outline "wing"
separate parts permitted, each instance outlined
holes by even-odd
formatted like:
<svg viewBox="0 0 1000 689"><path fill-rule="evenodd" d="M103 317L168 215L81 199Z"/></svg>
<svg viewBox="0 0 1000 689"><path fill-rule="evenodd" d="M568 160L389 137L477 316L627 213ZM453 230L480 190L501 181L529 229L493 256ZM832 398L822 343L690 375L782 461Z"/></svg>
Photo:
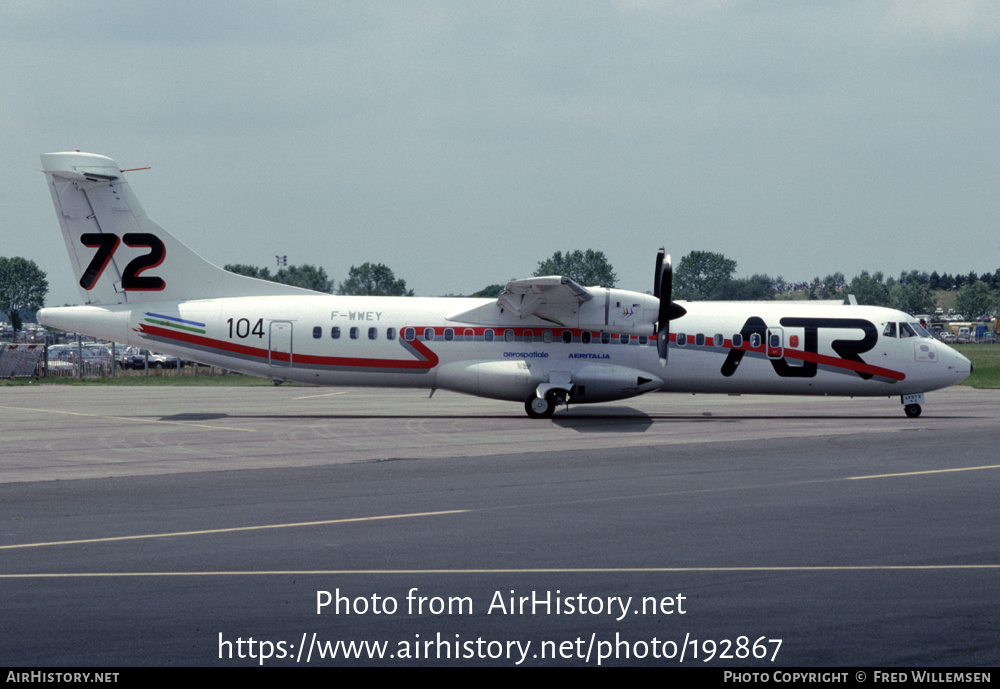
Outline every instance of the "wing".
<svg viewBox="0 0 1000 689"><path fill-rule="evenodd" d="M544 327L547 322L559 326L637 335L652 335L659 302L655 296L600 286L584 287L566 276L543 276L509 281L498 299L446 316L448 320L486 325Z"/></svg>
<svg viewBox="0 0 1000 689"><path fill-rule="evenodd" d="M579 307L593 298L593 294L570 278L562 276L543 276L510 281L496 302L498 306L520 320L535 316L565 326L575 325L578 320Z"/></svg>

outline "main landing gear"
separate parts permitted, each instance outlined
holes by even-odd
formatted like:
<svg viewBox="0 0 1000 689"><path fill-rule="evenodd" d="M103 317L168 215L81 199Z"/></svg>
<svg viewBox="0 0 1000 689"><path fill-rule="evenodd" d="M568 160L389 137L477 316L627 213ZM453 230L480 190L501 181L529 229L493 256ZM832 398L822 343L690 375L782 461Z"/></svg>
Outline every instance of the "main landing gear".
<svg viewBox="0 0 1000 689"><path fill-rule="evenodd" d="M565 404L565 398L560 390L550 390L542 398L533 393L525 401L525 409L529 417L534 419L549 418L553 415L556 408L559 404Z"/></svg>
<svg viewBox="0 0 1000 689"><path fill-rule="evenodd" d="M905 414L909 418L916 418L920 416L922 410L920 404L909 404L904 407Z"/></svg>

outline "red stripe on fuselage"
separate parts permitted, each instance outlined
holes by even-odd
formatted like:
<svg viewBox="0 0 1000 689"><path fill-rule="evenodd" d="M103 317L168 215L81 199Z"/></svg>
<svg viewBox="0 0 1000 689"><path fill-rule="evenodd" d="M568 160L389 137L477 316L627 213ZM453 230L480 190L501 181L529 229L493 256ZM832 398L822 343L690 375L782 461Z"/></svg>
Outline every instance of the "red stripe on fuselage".
<svg viewBox="0 0 1000 689"><path fill-rule="evenodd" d="M419 341L408 342L417 352L426 357L426 361L348 357L337 357L300 354L294 354L294 364L345 367L414 370L428 370L437 366L439 360L436 354ZM288 361L288 354L281 352L224 341L189 333L181 332L142 323L140 333L170 340L209 348L223 353L228 352L265 360Z"/></svg>
<svg viewBox="0 0 1000 689"><path fill-rule="evenodd" d="M294 353L294 364L342 367L411 370L430 370L439 364L439 357L419 339L415 338L404 342L425 357L425 361L352 357L335 357ZM287 353L273 352L265 348L252 347L240 344L143 324L140 329L142 333L180 342L188 343L224 352L230 352L265 360L289 361ZM831 356L787 348L783 348L783 356L824 366L852 371L902 382L906 377L904 373L836 356ZM757 353L766 355L766 345L754 348L745 342L739 347L734 346L731 339L725 339L722 348ZM503 328L488 328L480 326L461 330L473 330L479 337L487 330L501 331L497 343L501 345ZM584 332L591 332L599 341L600 331L587 331L571 328L555 328L556 331L570 330L577 337ZM435 336L442 334L445 328L433 327L427 328L410 326L419 334L428 329L435 331ZM537 332L543 328L511 328L521 335L526 331ZM676 333L670 333L670 340L675 346L697 348L697 345L676 345ZM650 344L656 340L657 334L649 337ZM706 337L706 347L715 347Z"/></svg>
<svg viewBox="0 0 1000 689"><path fill-rule="evenodd" d="M906 377L904 373L889 369L847 359L837 356L831 356L783 347L782 352L782 357L800 360L817 364L817 365L843 369L897 381L903 381ZM722 348L755 353L767 355L766 345L762 343L759 347L755 348L745 341L740 347L734 346L731 339L724 339ZM715 347L707 335L704 347ZM684 348L699 348L697 344L677 345ZM670 333L670 342L676 344L676 333ZM694 341L694 336L687 335L688 341ZM776 359L781 357L768 357Z"/></svg>

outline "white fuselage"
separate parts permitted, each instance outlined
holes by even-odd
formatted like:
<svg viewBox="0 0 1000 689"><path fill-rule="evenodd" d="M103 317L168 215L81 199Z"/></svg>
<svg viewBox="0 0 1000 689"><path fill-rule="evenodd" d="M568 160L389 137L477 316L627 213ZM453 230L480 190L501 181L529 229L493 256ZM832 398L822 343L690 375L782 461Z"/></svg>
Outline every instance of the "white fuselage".
<svg viewBox="0 0 1000 689"><path fill-rule="evenodd" d="M322 385L440 388L500 399L523 400L545 382L567 382L573 386L572 403L618 400L654 390L681 392L888 396L920 393L958 383L970 374L969 360L932 338L887 336L887 324L913 321L907 314L879 307L811 305L807 302L686 303L687 314L671 323L668 365L660 366L654 336L621 335L617 332L561 327L534 317L506 324L501 316L491 325L460 322L448 317L492 304L492 299L315 296L243 297L125 305L51 308L39 314L44 324L136 345L204 363L276 380Z"/></svg>

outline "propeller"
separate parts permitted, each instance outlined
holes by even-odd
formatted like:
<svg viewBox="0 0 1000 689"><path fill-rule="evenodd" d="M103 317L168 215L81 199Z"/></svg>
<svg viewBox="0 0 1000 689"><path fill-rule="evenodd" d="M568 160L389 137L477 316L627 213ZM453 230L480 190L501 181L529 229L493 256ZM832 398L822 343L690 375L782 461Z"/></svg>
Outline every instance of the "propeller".
<svg viewBox="0 0 1000 689"><path fill-rule="evenodd" d="M670 256L665 254L665 250L663 246L657 252L653 295L659 299L659 309L657 323L657 347L661 365L665 366L667 362L669 335L669 321L679 318L686 314L686 309L671 300L672 292L672 266Z"/></svg>

